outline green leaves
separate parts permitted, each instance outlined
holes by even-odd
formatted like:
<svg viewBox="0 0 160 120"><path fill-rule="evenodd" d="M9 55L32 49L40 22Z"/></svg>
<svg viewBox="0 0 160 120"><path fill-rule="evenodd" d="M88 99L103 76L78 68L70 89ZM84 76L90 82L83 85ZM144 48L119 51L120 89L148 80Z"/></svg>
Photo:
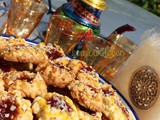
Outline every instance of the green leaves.
<svg viewBox="0 0 160 120"><path fill-rule="evenodd" d="M138 5L139 6L140 6L149 11L159 16L160 16L160 0L127 0L130 1Z"/></svg>

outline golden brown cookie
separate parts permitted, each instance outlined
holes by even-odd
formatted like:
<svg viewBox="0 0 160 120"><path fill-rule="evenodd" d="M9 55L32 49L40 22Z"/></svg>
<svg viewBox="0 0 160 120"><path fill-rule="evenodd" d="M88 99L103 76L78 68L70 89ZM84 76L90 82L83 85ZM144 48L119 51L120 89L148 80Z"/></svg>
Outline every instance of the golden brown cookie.
<svg viewBox="0 0 160 120"><path fill-rule="evenodd" d="M97 82L97 84L93 84L89 82L85 81L87 82L82 81L84 82L77 80L73 81L72 81L68 87L70 91L73 98L77 100L79 104L93 111L99 112L103 111L104 108L102 98L102 91L100 86Z"/></svg>
<svg viewBox="0 0 160 120"><path fill-rule="evenodd" d="M27 71L25 70L30 71L34 71L35 70L35 66L31 63L27 63L15 62L8 61L1 58L0 59L0 71L4 73L14 71Z"/></svg>
<svg viewBox="0 0 160 120"><path fill-rule="evenodd" d="M71 71L69 67L68 66L69 62L73 60L65 56L63 57L61 57L56 59L52 62L49 62L53 64L54 64L65 67L66 68L70 70Z"/></svg>
<svg viewBox="0 0 160 120"><path fill-rule="evenodd" d="M3 51L2 50L1 57L4 58L6 60L14 62L18 62L29 63L29 62L33 63L38 64L38 62L43 60L44 58L38 54L37 54L38 52L33 48L35 47L29 46L15 45L17 46L11 46L6 49ZM39 56L39 60L38 58Z"/></svg>
<svg viewBox="0 0 160 120"><path fill-rule="evenodd" d="M36 98L33 103L32 109L34 114L36 114L36 115L38 119L39 120L79 120L77 110L71 99L68 98L68 97L60 95L61 94L53 93L48 93L44 95Z"/></svg>
<svg viewBox="0 0 160 120"><path fill-rule="evenodd" d="M38 52L39 54L45 57L45 60L51 61L51 62L57 59L58 58L64 57L65 55L64 51L63 51L61 47L60 49L60 46L54 44L50 44L46 45L43 43L39 43L39 44L35 46L35 48ZM44 62L43 60L42 62Z"/></svg>
<svg viewBox="0 0 160 120"><path fill-rule="evenodd" d="M65 66L62 66L64 65L58 63L54 64L50 63L41 63L43 64L39 64L36 70L36 71L40 72L41 75L45 81L47 85L53 85L53 86L62 88L66 87L69 83L75 79L75 75Z"/></svg>
<svg viewBox="0 0 160 120"><path fill-rule="evenodd" d="M78 60L72 59L74 60L70 60L67 67L70 68L71 72L72 72L76 75L76 79L79 80L93 82L97 82L95 83L99 82L99 76L91 66L89 66L84 62L80 60Z"/></svg>
<svg viewBox="0 0 160 120"><path fill-rule="evenodd" d="M12 46L19 45L25 45L25 46L29 45L29 44L25 42L25 40L19 37L16 38L12 37L8 38L10 39L6 39L0 36L0 53L5 49Z"/></svg>
<svg viewBox="0 0 160 120"><path fill-rule="evenodd" d="M22 92L20 93L24 96L22 97L34 98L44 93L47 93L47 87L44 80L43 79L39 73L35 74L36 73L31 73L27 71L20 72L14 71L13 72L5 73L3 76L3 80L5 84L5 86L4 84L6 90L11 91L17 91Z"/></svg>
<svg viewBox="0 0 160 120"><path fill-rule="evenodd" d="M54 61L54 60L63 56L64 56L64 54L62 50L59 50L59 48L57 48L50 44L47 46L43 44L45 43L41 43L39 44L34 46L28 45L30 46L22 45L16 45L10 46L6 49L1 52L1 57L5 59L6 60L15 62L32 63L36 64L43 63L45 61Z"/></svg>
<svg viewBox="0 0 160 120"><path fill-rule="evenodd" d="M82 81L89 82L93 84L99 84L99 75L91 68L93 67L88 66L83 68L77 73L76 79Z"/></svg>
<svg viewBox="0 0 160 120"><path fill-rule="evenodd" d="M105 108L103 112L106 117L110 120L132 120L132 116L131 118L130 113L122 102L117 94L110 85L106 84L105 83L102 87L104 95L103 96L103 101Z"/></svg>
<svg viewBox="0 0 160 120"><path fill-rule="evenodd" d="M22 97L11 93L3 92L1 90L0 95L0 120L33 120L33 117L31 108L31 104L29 100L26 100L22 98Z"/></svg>
<svg viewBox="0 0 160 120"><path fill-rule="evenodd" d="M78 72L83 68L88 66L86 63L80 60L79 60L74 59L70 60L67 67L70 68L71 72L72 71L76 76Z"/></svg>

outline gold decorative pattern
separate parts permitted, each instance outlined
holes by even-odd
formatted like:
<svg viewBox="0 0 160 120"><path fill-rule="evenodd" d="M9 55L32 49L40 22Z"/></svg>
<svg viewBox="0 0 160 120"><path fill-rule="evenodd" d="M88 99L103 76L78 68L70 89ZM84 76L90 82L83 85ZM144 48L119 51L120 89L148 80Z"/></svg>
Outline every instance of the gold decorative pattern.
<svg viewBox="0 0 160 120"><path fill-rule="evenodd" d="M92 24L96 26L100 26L100 21L96 16L91 13L86 9L84 8L80 2L76 0L72 0L72 4L71 5L74 10L76 13L77 14L81 17L86 19L86 20L91 22Z"/></svg>
<svg viewBox="0 0 160 120"><path fill-rule="evenodd" d="M106 0L81 0L84 2L95 8L102 10L106 10L107 8L107 4Z"/></svg>
<svg viewBox="0 0 160 120"><path fill-rule="evenodd" d="M131 78L131 81L129 89L130 98L134 105L139 108L142 109L148 109L152 107L156 102L158 98L160 90L160 84L159 77L156 71L152 68L148 66L144 66L136 70L133 74Z"/></svg>

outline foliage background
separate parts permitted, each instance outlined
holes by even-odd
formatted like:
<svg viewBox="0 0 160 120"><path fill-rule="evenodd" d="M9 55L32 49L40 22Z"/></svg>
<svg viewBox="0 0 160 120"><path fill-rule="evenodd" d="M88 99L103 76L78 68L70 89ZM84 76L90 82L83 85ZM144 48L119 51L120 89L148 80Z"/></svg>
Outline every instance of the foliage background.
<svg viewBox="0 0 160 120"><path fill-rule="evenodd" d="M138 5L139 6L140 6L149 11L157 15L158 16L160 16L160 0L127 0L130 1Z"/></svg>

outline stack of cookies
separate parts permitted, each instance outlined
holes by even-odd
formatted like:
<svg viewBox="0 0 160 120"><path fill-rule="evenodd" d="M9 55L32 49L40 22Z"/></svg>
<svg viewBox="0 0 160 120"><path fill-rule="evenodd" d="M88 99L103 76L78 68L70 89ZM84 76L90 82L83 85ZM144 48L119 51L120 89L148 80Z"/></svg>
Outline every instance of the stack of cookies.
<svg viewBox="0 0 160 120"><path fill-rule="evenodd" d="M73 59L69 59L64 53L62 49L58 45L54 45L48 44L47 46L43 43L35 45L31 45L24 40L25 39L11 37L7 40L0 36L0 120L133 120L129 110L124 106L116 92L110 85L106 84L101 84L99 81L99 76L92 67L87 65L85 62L78 60Z"/></svg>

